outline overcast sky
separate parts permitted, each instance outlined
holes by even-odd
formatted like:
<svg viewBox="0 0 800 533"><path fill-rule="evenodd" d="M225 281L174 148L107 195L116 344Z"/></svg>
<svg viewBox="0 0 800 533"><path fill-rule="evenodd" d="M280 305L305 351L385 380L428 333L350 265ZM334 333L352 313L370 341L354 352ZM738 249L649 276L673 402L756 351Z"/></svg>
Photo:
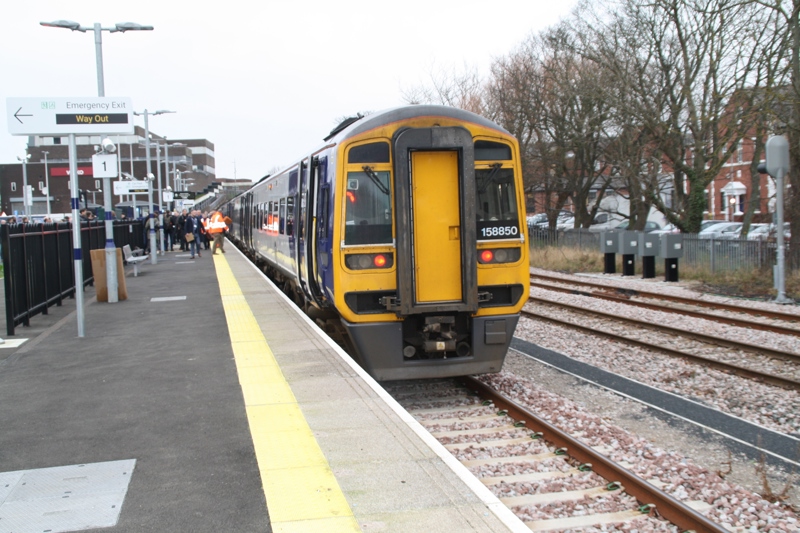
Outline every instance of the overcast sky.
<svg viewBox="0 0 800 533"><path fill-rule="evenodd" d="M41 0L34 2L0 1L0 19L4 22L0 37L0 100L5 111L7 97L97 97L97 77L93 31L83 33L38 25L40 21L71 20L88 27L97 22L108 28L121 21L154 26L154 31L102 33L106 97L131 97L135 111L169 109L178 113L151 117L150 131L171 138L206 138L215 144L217 177L257 179L276 167L284 167L318 146L340 117L403 105L403 92L430 83L431 73L472 68L486 74L492 59L506 55L531 34L559 22L575 4L575 0L404 0L397 2L383 0L291 1L264 0L209 2L181 0L138 0L134 2ZM0 163L15 163L24 150L27 137L9 135L7 123L0 131ZM136 117L136 124L143 126L143 117Z"/></svg>

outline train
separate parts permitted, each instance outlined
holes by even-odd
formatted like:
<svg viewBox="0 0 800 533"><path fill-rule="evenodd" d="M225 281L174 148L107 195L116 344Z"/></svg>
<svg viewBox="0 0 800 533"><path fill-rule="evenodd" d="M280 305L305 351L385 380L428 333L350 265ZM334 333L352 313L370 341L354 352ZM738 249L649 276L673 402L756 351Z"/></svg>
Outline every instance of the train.
<svg viewBox="0 0 800 533"><path fill-rule="evenodd" d="M363 368L378 381L434 378L500 372L529 288L528 240L519 146L515 137L496 123L468 111L440 105L410 105L347 119L332 130L318 147L281 172L266 176L220 208L232 221L228 237L326 331L339 341Z"/></svg>

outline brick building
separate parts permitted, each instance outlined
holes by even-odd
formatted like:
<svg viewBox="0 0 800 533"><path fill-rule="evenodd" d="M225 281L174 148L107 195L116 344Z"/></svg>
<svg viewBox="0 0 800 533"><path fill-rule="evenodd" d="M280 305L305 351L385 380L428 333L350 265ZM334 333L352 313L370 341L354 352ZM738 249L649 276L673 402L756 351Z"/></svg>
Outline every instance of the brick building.
<svg viewBox="0 0 800 533"><path fill-rule="evenodd" d="M206 139L167 139L151 132L151 171L156 178L154 185L154 204L156 200L159 174L163 191L168 185L172 190L200 192L216 181L214 144ZM69 171L68 138L64 137L42 136L30 136L27 153L31 155L26 165L27 183L32 189L31 215L47 213L49 200L51 213L66 213L71 211L71 199ZM90 207L103 204L103 179L94 177L92 171L92 156L101 141L101 136L79 136L77 140L78 187L84 192L81 206L86 205ZM147 171L144 129L136 125L133 135L107 135L116 144L121 179L145 179ZM23 213L23 163L0 165L0 207L6 214ZM111 200L117 210L133 204L132 197L114 195ZM135 199L137 207L150 204L147 195L137 195ZM165 144L168 144L168 161L165 161Z"/></svg>

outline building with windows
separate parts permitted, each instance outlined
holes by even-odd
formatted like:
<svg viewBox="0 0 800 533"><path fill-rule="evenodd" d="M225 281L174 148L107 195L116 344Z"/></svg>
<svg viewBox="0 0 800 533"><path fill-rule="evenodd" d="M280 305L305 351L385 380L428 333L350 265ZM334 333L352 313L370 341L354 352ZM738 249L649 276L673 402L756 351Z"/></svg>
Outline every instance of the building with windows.
<svg viewBox="0 0 800 533"><path fill-rule="evenodd" d="M220 180L216 179L214 144L207 139L167 139L151 132L150 143L151 171L154 176L154 205L158 205L157 195L159 179L163 190L194 193L201 192ZM26 165L27 182L32 191L30 214L43 214L48 212L48 198L52 214L71 212L68 143L67 137L30 136L27 153L31 155ZM101 136L77 136L78 183L81 190L81 207L95 207L102 204L104 180L93 176L92 158L101 142ZM145 179L148 172L144 129L136 125L133 135L107 135L117 146L119 179ZM0 165L0 207L6 214L23 213L23 163ZM147 194L133 195L114 195L111 200L117 211L136 205L136 215L150 204Z"/></svg>

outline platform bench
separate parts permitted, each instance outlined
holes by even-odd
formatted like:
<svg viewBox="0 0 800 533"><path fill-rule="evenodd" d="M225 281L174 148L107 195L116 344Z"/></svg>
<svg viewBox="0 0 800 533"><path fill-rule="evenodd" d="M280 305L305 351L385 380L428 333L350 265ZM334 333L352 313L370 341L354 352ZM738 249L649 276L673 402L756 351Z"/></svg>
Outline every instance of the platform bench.
<svg viewBox="0 0 800 533"><path fill-rule="evenodd" d="M134 270L134 277L138 276L138 263L146 261L149 257L149 255L135 255L130 246L126 244L122 247L125 261L128 264L133 264Z"/></svg>

